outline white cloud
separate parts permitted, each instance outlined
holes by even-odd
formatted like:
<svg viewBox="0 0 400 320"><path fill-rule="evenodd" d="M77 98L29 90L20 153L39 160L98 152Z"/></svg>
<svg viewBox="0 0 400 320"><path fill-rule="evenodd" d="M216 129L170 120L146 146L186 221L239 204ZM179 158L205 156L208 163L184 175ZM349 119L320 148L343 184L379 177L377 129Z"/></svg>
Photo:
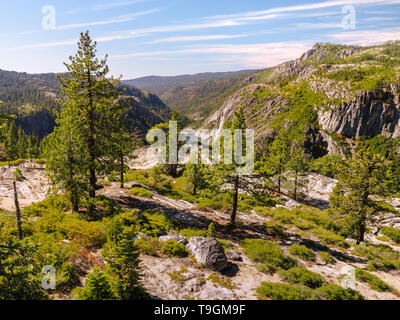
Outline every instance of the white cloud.
<svg viewBox="0 0 400 320"><path fill-rule="evenodd" d="M306 51L311 48L311 44L300 42L280 42L276 43L269 43L237 45L195 46L177 50L145 52L138 52L127 54L113 55L109 58L114 59L125 59L133 57L144 57L147 59L151 57L161 58L160 57L192 54L217 55L221 55L220 61L229 62L242 65L251 68L259 68L273 66L286 61L295 59L301 56Z"/></svg>
<svg viewBox="0 0 400 320"><path fill-rule="evenodd" d="M149 0L133 0L131 1L125 1L119 2L115 1L101 4L96 5L92 7L92 10L96 11L112 9L113 8L128 6L144 2L146 2Z"/></svg>
<svg viewBox="0 0 400 320"><path fill-rule="evenodd" d="M57 30L67 30L77 28L91 27L92 26L103 25L119 23L131 21L137 17L140 16L152 14L159 12L160 10L159 8L155 8L157 9L148 10L119 16L119 17L112 18L99 21L74 24L64 25L57 27Z"/></svg>
<svg viewBox="0 0 400 320"><path fill-rule="evenodd" d="M342 32L337 34L333 34L329 35L333 40L348 44L365 46L372 45L376 45L387 41L400 39L400 26L395 28L391 28L378 30L366 30L346 32Z"/></svg>
<svg viewBox="0 0 400 320"><path fill-rule="evenodd" d="M163 43L184 42L198 41L215 40L229 39L240 38L248 36L250 34L240 34L236 35L216 35L194 36L181 36L165 38L158 39L145 43L148 44Z"/></svg>

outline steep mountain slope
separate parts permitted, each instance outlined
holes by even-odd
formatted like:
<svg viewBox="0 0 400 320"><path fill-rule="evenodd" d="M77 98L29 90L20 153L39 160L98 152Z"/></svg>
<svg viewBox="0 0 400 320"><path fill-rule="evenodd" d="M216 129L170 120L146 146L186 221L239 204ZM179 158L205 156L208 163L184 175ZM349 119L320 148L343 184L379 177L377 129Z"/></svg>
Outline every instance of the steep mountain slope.
<svg viewBox="0 0 400 320"><path fill-rule="evenodd" d="M124 81L124 83L133 85L139 88L155 92L171 109L176 109L191 120L203 120L212 112L218 109L227 98L237 90L246 85L246 80L257 71L245 70L244 71L221 73L206 73L194 75L186 75L174 77L148 77Z"/></svg>
<svg viewBox="0 0 400 320"><path fill-rule="evenodd" d="M399 119L400 115L399 87L400 73L400 42L391 42L379 46L363 47L336 45L319 43L297 60L285 63L255 74L248 85L238 90L226 100L222 107L205 120L203 127L210 128L221 128L226 120L230 119L239 106L243 107L249 126L256 129L257 139L267 136L271 136L288 122L298 122L309 129L310 142L323 144L329 151L334 152L337 145L337 134L347 138L372 137L381 134L394 138L400 135Z"/></svg>
<svg viewBox="0 0 400 320"><path fill-rule="evenodd" d="M55 115L54 111L59 110L58 99L60 95L60 89L56 74L30 74L13 72L0 70L0 113L13 114L18 116L17 124L22 126L25 132L29 134L33 132L41 138L52 132L55 124ZM134 126L144 133L151 127L169 118L170 111L168 107L154 94L137 89L128 85L122 85L125 89L124 98L128 100L130 106L127 111L127 122L129 126Z"/></svg>

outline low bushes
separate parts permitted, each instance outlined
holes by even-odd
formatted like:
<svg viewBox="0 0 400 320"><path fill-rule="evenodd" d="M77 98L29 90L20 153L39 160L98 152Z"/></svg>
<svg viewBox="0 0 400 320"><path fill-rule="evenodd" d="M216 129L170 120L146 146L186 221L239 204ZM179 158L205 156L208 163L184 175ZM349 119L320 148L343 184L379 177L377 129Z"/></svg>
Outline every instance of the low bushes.
<svg viewBox="0 0 400 320"><path fill-rule="evenodd" d="M138 248L139 253L142 254L153 256L157 256L157 252L160 250L160 243L158 239L159 238L152 238L148 239L139 239L135 241L135 244Z"/></svg>
<svg viewBox="0 0 400 320"><path fill-rule="evenodd" d="M256 289L259 299L264 300L311 300L315 299L315 295L312 289L298 285L291 285L278 283L262 282L260 287Z"/></svg>
<svg viewBox="0 0 400 320"><path fill-rule="evenodd" d="M186 237L188 239L192 238L193 237L207 237L207 231L202 230L194 228L186 228L188 229L183 229L179 231L179 234Z"/></svg>
<svg viewBox="0 0 400 320"><path fill-rule="evenodd" d="M357 291L350 289L346 289L338 285L334 284L326 284L321 287L317 289L314 291L317 297L321 300L363 300L363 298L361 294Z"/></svg>
<svg viewBox="0 0 400 320"><path fill-rule="evenodd" d="M324 251L322 251L318 252L318 253L322 261L323 260L325 263L332 264L336 261L335 260L329 253Z"/></svg>
<svg viewBox="0 0 400 320"><path fill-rule="evenodd" d="M175 240L169 240L165 242L164 242L161 247L161 253L166 256L169 257L187 257L188 253L185 247L182 243L180 243Z"/></svg>
<svg viewBox="0 0 400 320"><path fill-rule="evenodd" d="M367 269L370 271L376 271L378 270L383 271L396 270L400 270L400 252L393 250L390 246L383 244L376 245L368 244L367 246L355 245L354 248L353 253L359 255L368 259L368 264Z"/></svg>
<svg viewBox="0 0 400 320"><path fill-rule="evenodd" d="M357 279L363 282L368 284L370 287L372 289L379 292L393 292L397 294L396 290L395 290L382 280L378 277L368 272L358 268L356 270L356 275Z"/></svg>
<svg viewBox="0 0 400 320"><path fill-rule="evenodd" d="M385 226L380 229L381 233L386 236L392 240L397 243L400 243L400 230L395 228Z"/></svg>
<svg viewBox="0 0 400 320"><path fill-rule="evenodd" d="M326 284L316 289L313 289L299 285L293 285L278 283L262 282L260 287L256 289L259 299L266 300L363 300L362 295L357 291L351 289L347 289L335 284Z"/></svg>
<svg viewBox="0 0 400 320"><path fill-rule="evenodd" d="M300 267L295 267L285 271L281 271L280 274L281 275L285 277L287 281L293 284L301 284L313 289L321 287L325 282L324 277L317 273L315 273L304 268Z"/></svg>
<svg viewBox="0 0 400 320"><path fill-rule="evenodd" d="M154 196L154 193L142 187L135 187L131 189L130 190L130 194L140 197L145 198L150 198Z"/></svg>
<svg viewBox="0 0 400 320"><path fill-rule="evenodd" d="M304 245L303 245L296 243L291 246L288 251L289 251L289 253L298 257L304 260L309 261L314 261L316 260L315 256L314 251L308 248Z"/></svg>
<svg viewBox="0 0 400 320"><path fill-rule="evenodd" d="M261 263L261 270L265 272L274 272L281 269L286 270L291 268L297 266L297 260L291 257L287 256L277 243L260 239L246 239L242 244L244 251L253 261Z"/></svg>

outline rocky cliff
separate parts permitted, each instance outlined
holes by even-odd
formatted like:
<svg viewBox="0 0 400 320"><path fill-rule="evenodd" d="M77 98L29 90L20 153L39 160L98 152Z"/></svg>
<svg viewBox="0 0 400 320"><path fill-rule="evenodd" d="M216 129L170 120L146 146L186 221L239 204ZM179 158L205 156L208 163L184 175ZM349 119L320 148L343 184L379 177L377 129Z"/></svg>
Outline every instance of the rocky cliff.
<svg viewBox="0 0 400 320"><path fill-rule="evenodd" d="M332 138L332 134L339 134L347 138L372 137L382 134L394 138L400 135L399 119L400 115L400 87L399 83L400 75L400 42L390 42L379 46L371 47L361 47L337 45L318 43L309 51L304 54L298 59L255 74L250 78L246 86L232 94L219 109L205 120L203 127L209 128L213 127L222 128L224 122L232 117L238 107L242 106L245 112L248 125L256 130L256 139L273 134L272 124L276 117L286 117L295 106L291 97L295 94L301 97L303 105L311 104L317 115L317 121L310 127L315 139L323 143L329 152L337 152L338 147ZM303 116L301 111L298 116Z"/></svg>

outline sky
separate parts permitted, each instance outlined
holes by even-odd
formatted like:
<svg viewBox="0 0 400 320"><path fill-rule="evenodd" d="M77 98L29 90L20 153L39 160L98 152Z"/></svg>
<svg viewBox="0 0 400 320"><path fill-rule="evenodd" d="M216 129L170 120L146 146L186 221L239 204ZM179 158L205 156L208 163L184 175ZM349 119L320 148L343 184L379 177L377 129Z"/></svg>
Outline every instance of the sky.
<svg viewBox="0 0 400 320"><path fill-rule="evenodd" d="M8 1L2 0L0 14L0 39L2 46L0 53L0 69L31 73L62 72L67 71L63 63L68 61L68 57L75 54L80 33L89 30L91 35L98 43L98 53L101 57L108 53L111 74L128 79L152 75L168 76L206 72L216 72L266 68L297 58L317 42L327 42L368 46L400 38L400 0L328 0L324 1L244 0L96 0L20 0Z"/></svg>

